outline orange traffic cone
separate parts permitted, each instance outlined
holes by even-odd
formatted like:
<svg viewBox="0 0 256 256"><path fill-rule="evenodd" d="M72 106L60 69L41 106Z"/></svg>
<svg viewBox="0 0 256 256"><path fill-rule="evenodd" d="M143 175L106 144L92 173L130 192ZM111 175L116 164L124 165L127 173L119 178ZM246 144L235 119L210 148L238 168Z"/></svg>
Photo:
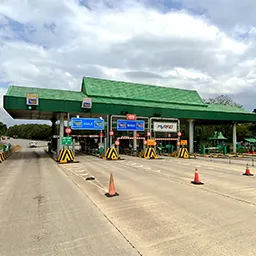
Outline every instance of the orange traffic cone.
<svg viewBox="0 0 256 256"><path fill-rule="evenodd" d="M255 175L251 173L249 168L247 163L246 168L246 170L244 174L243 175L249 176L253 176Z"/></svg>
<svg viewBox="0 0 256 256"><path fill-rule="evenodd" d="M204 185L204 183L200 181L197 167L195 170L194 181L191 181L191 183L198 185Z"/></svg>
<svg viewBox="0 0 256 256"><path fill-rule="evenodd" d="M109 197L118 196L119 194L115 192L115 189L113 175L111 171L110 175L109 190L109 192L105 194L108 198Z"/></svg>

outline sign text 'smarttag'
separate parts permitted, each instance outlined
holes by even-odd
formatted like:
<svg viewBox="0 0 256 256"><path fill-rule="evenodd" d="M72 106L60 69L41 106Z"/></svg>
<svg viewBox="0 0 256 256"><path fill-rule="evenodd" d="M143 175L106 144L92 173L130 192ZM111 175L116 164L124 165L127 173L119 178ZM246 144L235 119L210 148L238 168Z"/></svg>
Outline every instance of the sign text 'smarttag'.
<svg viewBox="0 0 256 256"><path fill-rule="evenodd" d="M177 132L177 123L175 122L154 122L154 123L153 127L154 131L159 132Z"/></svg>
<svg viewBox="0 0 256 256"><path fill-rule="evenodd" d="M159 125L156 127L162 130L165 129L173 129L173 125Z"/></svg>

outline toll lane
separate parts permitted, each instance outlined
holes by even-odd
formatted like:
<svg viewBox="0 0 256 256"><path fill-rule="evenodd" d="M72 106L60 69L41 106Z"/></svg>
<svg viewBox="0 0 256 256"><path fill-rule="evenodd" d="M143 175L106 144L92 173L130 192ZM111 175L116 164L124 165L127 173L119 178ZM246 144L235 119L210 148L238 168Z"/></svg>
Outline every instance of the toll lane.
<svg viewBox="0 0 256 256"><path fill-rule="evenodd" d="M25 143L22 151L14 154L0 165L0 254L5 256L14 255L87 255L139 255L137 251L116 228L109 221L102 213L64 173L60 170L55 162L47 156L41 148L31 149L26 148Z"/></svg>
<svg viewBox="0 0 256 256"><path fill-rule="evenodd" d="M195 186L190 183L194 175L194 166L199 165L192 160L176 159L149 160L123 156L125 160L115 161L106 161L90 156L79 157L79 165L72 164L61 167L74 181L97 205L143 255L254 255L256 251L253 245L256 241L256 235L253 228L256 223L254 197L248 198L250 204L242 200L237 200L237 196L229 197L232 187L239 189L253 184L254 180L250 180L240 174L239 169L235 169L236 178L227 169L223 169L223 173L215 174L212 166L200 166L200 173L204 180L205 186ZM114 175L115 187L120 196L107 199L104 195L108 188L110 170ZM219 182L223 174L227 182L231 176L230 183ZM250 237L250 243L244 243L245 237ZM87 177L94 177L96 180L86 180ZM246 190L241 194L246 197ZM227 184L231 189L226 191ZM201 167L204 169L201 174ZM216 188L212 185L216 183Z"/></svg>

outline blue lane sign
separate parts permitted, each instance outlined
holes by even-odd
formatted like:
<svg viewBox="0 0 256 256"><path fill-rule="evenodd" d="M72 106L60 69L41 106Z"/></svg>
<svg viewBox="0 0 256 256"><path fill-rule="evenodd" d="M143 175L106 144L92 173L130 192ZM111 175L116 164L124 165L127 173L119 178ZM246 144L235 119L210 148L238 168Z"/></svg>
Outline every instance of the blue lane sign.
<svg viewBox="0 0 256 256"><path fill-rule="evenodd" d="M104 130L104 119L96 118L72 118L71 121L71 128L74 130Z"/></svg>
<svg viewBox="0 0 256 256"><path fill-rule="evenodd" d="M145 122L141 120L117 120L117 130L120 131L144 131L145 129Z"/></svg>

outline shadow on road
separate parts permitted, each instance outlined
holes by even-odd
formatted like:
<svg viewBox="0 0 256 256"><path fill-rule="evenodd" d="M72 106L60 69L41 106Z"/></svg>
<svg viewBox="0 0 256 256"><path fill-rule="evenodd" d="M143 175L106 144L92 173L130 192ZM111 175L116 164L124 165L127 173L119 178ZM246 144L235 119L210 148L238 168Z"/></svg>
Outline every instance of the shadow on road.
<svg viewBox="0 0 256 256"><path fill-rule="evenodd" d="M15 158L16 160L21 159L31 159L46 158L50 158L49 155L48 155L43 151L39 151L35 149L29 149L25 151L18 151L13 153L9 158L9 159L13 159Z"/></svg>

